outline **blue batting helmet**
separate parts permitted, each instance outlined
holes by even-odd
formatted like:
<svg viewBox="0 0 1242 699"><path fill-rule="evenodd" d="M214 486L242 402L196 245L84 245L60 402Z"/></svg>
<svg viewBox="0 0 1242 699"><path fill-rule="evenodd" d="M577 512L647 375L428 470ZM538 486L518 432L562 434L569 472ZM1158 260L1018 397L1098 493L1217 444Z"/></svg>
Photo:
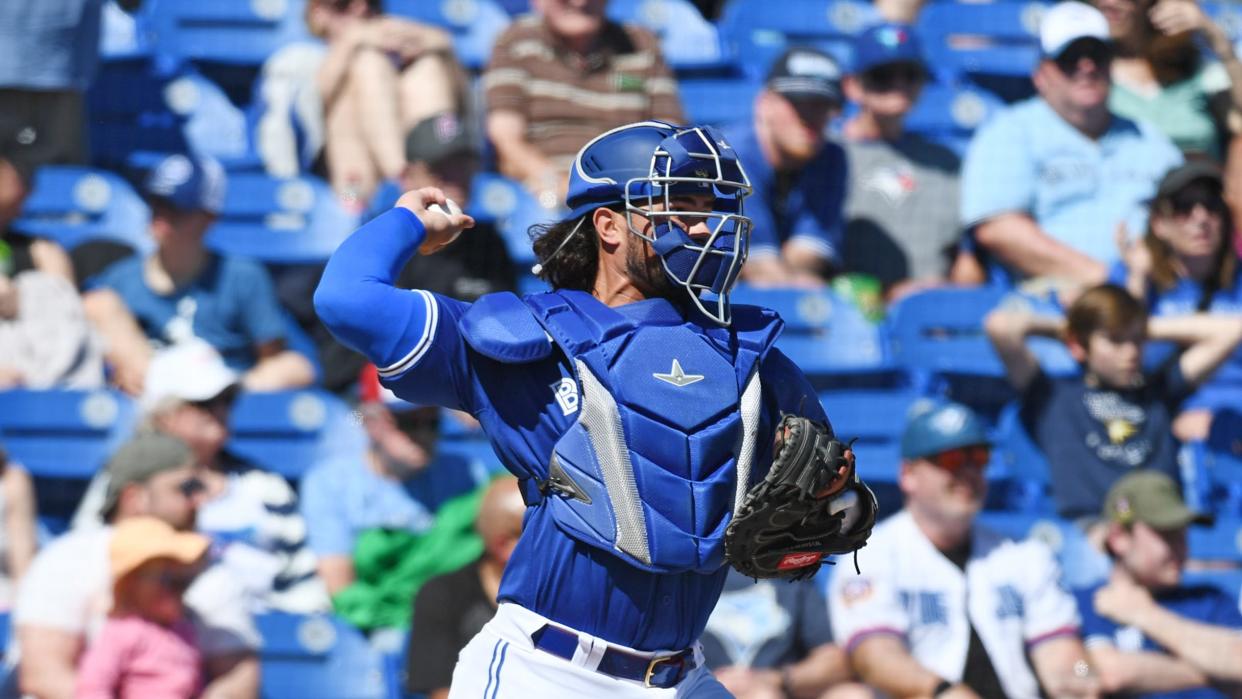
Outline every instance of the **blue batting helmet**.
<svg viewBox="0 0 1242 699"><path fill-rule="evenodd" d="M650 242L661 259L666 277L686 290L698 310L722 325L730 322L728 295L745 261L752 221L743 214L742 200L752 189L733 149L719 132L708 126L681 127L655 120L621 126L596 137L580 150L571 167L566 205L571 209L570 218L578 218L599 207L624 204L630 232ZM678 210L675 199L686 194L708 194L714 199L710 210ZM707 222L709 236L692 238L681 222L688 219ZM650 220L651 228L635 226L634 214Z"/></svg>

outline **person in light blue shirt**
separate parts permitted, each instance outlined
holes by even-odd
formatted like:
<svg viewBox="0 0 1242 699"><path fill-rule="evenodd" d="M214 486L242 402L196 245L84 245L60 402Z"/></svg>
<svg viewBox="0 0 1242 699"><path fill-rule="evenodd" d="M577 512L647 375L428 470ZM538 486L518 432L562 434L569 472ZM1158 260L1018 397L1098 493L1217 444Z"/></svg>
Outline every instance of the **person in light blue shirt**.
<svg viewBox="0 0 1242 699"><path fill-rule="evenodd" d="M1091 285L1107 279L1108 266L1118 257L1115 234L1122 223L1131 231L1143 230L1145 206L1162 174L1183 159L1171 140L1149 125L1124 119L1108 111L1111 51L1107 21L1098 10L1079 2L1063 2L1046 13L1040 29L1041 60L1032 77L1040 95L999 113L974 136L964 160L961 187L961 218L980 248L1017 281L1033 278L1055 279L1058 287Z"/></svg>
<svg viewBox="0 0 1242 699"><path fill-rule="evenodd" d="M150 230L158 248L150 255L138 254L117 262L86 283L84 302L88 317L103 335L118 384L127 391L139 393L153 347L181 344L198 337L217 349L231 369L243 373L242 383L248 390L281 390L309 385L316 377L315 367L306 354L290 349L291 334L267 270L255 261L212 253L204 244L205 236L224 202L225 172L215 160L175 154L166 156L144 173L140 187L153 212Z"/></svg>
<svg viewBox="0 0 1242 699"><path fill-rule="evenodd" d="M843 211L847 173L845 152L839 144L825 140L827 122L841 107L840 69L830 56L811 48L794 48L775 60L765 87L756 98L754 122L731 125L723 130L739 159L754 191L745 204L745 212L753 221L749 257L742 276L751 283L774 285L816 285L840 268L843 239Z"/></svg>

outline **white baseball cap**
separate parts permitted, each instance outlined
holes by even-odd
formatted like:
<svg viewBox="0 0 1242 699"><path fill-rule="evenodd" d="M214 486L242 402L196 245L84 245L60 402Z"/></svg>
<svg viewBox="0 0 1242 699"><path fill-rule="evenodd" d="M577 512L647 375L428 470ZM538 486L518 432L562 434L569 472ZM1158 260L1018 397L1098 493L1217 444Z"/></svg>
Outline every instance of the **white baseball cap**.
<svg viewBox="0 0 1242 699"><path fill-rule="evenodd" d="M199 339L193 339L158 351L151 361L145 378L141 406L144 411L151 411L169 399L191 402L205 401L216 397L239 382L239 375L225 364L221 356L211 345Z"/></svg>
<svg viewBox="0 0 1242 699"><path fill-rule="evenodd" d="M1110 42L1109 26L1105 16L1096 8L1085 3L1069 0L1058 4L1047 11L1041 20L1039 34L1041 52L1044 57L1053 58L1057 56L1074 41L1085 38L1093 38L1105 42Z"/></svg>

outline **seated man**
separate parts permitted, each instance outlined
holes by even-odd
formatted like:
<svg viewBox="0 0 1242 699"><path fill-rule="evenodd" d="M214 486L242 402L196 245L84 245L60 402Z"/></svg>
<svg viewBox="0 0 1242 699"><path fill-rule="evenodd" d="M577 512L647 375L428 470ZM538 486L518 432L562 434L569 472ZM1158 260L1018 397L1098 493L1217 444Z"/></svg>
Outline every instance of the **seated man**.
<svg viewBox="0 0 1242 699"><path fill-rule="evenodd" d="M861 681L892 697L1092 697L1097 696L1077 633L1079 621L1073 597L1062 589L1059 570L1049 549L1037 540L1015 542L974 523L987 491L985 469L990 459L990 441L980 418L965 406L948 402L911 417L902 438L899 483L906 507L881 524L858 558L861 575L840 566L833 577L829 598L834 636L843 644Z"/></svg>
<svg viewBox="0 0 1242 699"><path fill-rule="evenodd" d="M487 108L486 133L495 147L499 171L525 185L546 209L554 209L564 197L570 162L581 147L602 132L628 123L654 119L680 124L684 121L675 81L660 52L658 41L647 29L614 23L605 17L605 0L533 0L531 5L536 14L520 17L497 39L483 82Z"/></svg>
<svg viewBox="0 0 1242 699"><path fill-rule="evenodd" d="M842 125L843 142L852 179L845 205L844 266L847 272L868 274L880 280L888 300L947 282L959 253L961 234L958 213L960 160L949 148L906 130L905 120L918 102L928 75L918 38L910 25L880 24L865 31L855 40L853 72L844 79L845 94L859 110Z"/></svg>
<svg viewBox="0 0 1242 699"><path fill-rule="evenodd" d="M742 275L751 283L765 285L816 286L840 268L842 207L846 184L846 161L843 149L823 136L829 120L841 107L840 69L831 57L813 48L791 49L774 62L763 90L756 96L753 122L737 124L723 131L734 148L754 190L744 206L753 223L749 256Z"/></svg>
<svg viewBox="0 0 1242 699"><path fill-rule="evenodd" d="M447 699L457 655L493 616L498 606L497 597L502 574L521 533L523 518L526 508L519 491L516 478L505 476L493 481L483 496L475 528L483 543L483 554L475 561L456 571L431 578L418 592L415 602L406 660L407 692L425 693L429 699Z"/></svg>
<svg viewBox="0 0 1242 699"><path fill-rule="evenodd" d="M88 638L99 630L110 607L111 587L108 553L112 527L76 528L51 543L38 554L19 587L13 621L20 650L19 684L22 692L43 699L69 699L73 698L77 663ZM184 442L168 436L151 433L138 436L121 448L108 463L103 512L108 525L138 516L153 516L182 531L193 530L203 485L193 452ZM229 573L216 564L193 581L184 598L196 626L196 638L205 659L206 697L258 697L259 665L255 652L261 641L241 591Z"/></svg>
<svg viewBox="0 0 1242 699"><path fill-rule="evenodd" d="M1242 619L1237 600L1212 587L1186 585L1182 579L1187 557L1187 526L1208 523L1211 518L1188 509L1172 479L1158 472L1137 470L1119 480L1109 492L1102 512L1107 528L1105 547L1114 565L1109 581L1077 593L1084 640L1104 693L1125 695L1218 697L1236 695L1242 683Z"/></svg>
<svg viewBox="0 0 1242 699"><path fill-rule="evenodd" d="M1099 513L1109 488L1122 476L1136 468L1155 469L1175 479L1179 478L1178 445L1172 431L1172 418L1183 401L1242 343L1242 317L1204 314L1149 319L1146 308L1121 287L1105 284L1083 291L1063 318L1035 316L1025 311L996 310L985 321L985 330L1006 368L1010 384L1020 393L1022 423L1048 460L1053 495L1058 513L1089 528ZM1081 376L1053 378L1044 373L1025 340L1034 334L1064 339L1070 353L1083 369ZM1148 371L1143 369L1143 347L1150 340L1170 341L1185 348L1176 358Z"/></svg>
<svg viewBox="0 0 1242 699"><path fill-rule="evenodd" d="M976 132L964 160L961 178L961 219L982 250L1007 268L1014 283L1034 278L1058 288L1089 286L1106 280L1109 265L1118 258L1114 232L1124 223L1132 233L1143 230L1144 207L1163 174L1183 158L1171 141L1152 126L1120 117L1109 111L1111 49L1107 21L1099 11L1082 2L1062 2L1045 13L1040 28L1041 57L1033 76L1039 95L1002 111Z"/></svg>
<svg viewBox="0 0 1242 699"><path fill-rule="evenodd" d="M152 212L150 231L158 249L148 257L135 255L114 264L88 283L84 301L87 314L105 340L108 361L114 366L121 388L136 395L142 392L142 379L154 347L200 338L212 345L235 371L245 372L242 381L248 390L270 391L305 386L315 379L315 369L306 356L289 349L285 320L266 270L257 262L213 253L204 244L205 236L224 200L225 175L221 166L213 160L171 154L148 171L140 186Z"/></svg>
<svg viewBox="0 0 1242 699"><path fill-rule="evenodd" d="M753 580L731 569L722 594L701 638L705 662L721 683L738 699L816 699L832 686L838 690L853 677L845 652L833 642L826 601L817 582L808 579L794 582L770 579Z"/></svg>

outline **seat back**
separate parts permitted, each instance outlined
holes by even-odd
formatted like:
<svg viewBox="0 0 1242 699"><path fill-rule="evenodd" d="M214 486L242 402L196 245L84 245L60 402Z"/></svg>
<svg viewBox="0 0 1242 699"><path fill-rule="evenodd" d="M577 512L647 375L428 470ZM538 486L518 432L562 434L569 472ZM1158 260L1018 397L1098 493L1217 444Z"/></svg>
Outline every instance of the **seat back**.
<svg viewBox="0 0 1242 699"><path fill-rule="evenodd" d="M719 68L730 63L722 49L715 25L705 19L696 7L687 0L611 0L607 7L608 17L616 22L640 25L654 33L661 40L661 52L666 63L675 70Z"/></svg>
<svg viewBox="0 0 1242 699"><path fill-rule="evenodd" d="M795 46L814 46L834 56L847 71L851 62L853 38L869 25L876 16L872 4L855 0L782 0L778 2L755 2L751 0L730 0L723 9L718 23L721 39L727 51L751 78L763 80L773 61L787 48Z"/></svg>
<svg viewBox="0 0 1242 699"><path fill-rule="evenodd" d="M37 169L32 191L24 203L21 215L13 224L14 229L54 240L67 249L91 239L109 239L119 241L145 252L153 249L153 243L147 233L151 214L146 204L126 180L111 172L76 166L48 166Z"/></svg>
<svg viewBox="0 0 1242 699"><path fill-rule="evenodd" d="M35 476L60 477L88 479L103 467L110 456L130 435L137 419L137 412L133 401L123 394L111 391L33 390L18 389L0 392L0 441L12 459L22 464Z"/></svg>
<svg viewBox="0 0 1242 699"><path fill-rule="evenodd" d="M920 12L917 27L924 42L928 66L944 79L953 80L966 76L993 89L1009 101L1027 96L1034 91L1029 78L1039 62L1038 31L1043 14L1051 5L1041 2L947 2L929 4Z"/></svg>
<svg viewBox="0 0 1242 699"><path fill-rule="evenodd" d="M995 95L981 88L965 83L944 83L932 81L925 85L918 101L906 120L906 129L949 147L961 156L964 152L974 131L1004 105L1003 101Z"/></svg>
<svg viewBox="0 0 1242 699"><path fill-rule="evenodd" d="M341 458L360 460L366 443L361 428L349 406L331 394L319 389L268 393L243 393L235 404L231 418L231 436L228 447L233 453L262 467L294 480L318 463Z"/></svg>
<svg viewBox="0 0 1242 699"><path fill-rule="evenodd" d="M223 208L207 236L208 246L222 253L254 258L270 264L299 264L325 261L357 226L357 216L344 210L326 183L316 177L276 178L261 173L234 173L230 178Z"/></svg>
<svg viewBox="0 0 1242 699"><path fill-rule="evenodd" d="M163 57L173 60L188 60L258 67L276 50L289 43L310 38L304 20L305 0L146 0L140 12L139 21L146 33L149 44Z"/></svg>
<svg viewBox="0 0 1242 699"><path fill-rule="evenodd" d="M263 640L260 656L262 675L260 695L265 699L386 699L389 695L386 679L387 675L382 655L373 649L361 632L336 617L323 615L299 615L271 612L256 616L255 621Z"/></svg>

